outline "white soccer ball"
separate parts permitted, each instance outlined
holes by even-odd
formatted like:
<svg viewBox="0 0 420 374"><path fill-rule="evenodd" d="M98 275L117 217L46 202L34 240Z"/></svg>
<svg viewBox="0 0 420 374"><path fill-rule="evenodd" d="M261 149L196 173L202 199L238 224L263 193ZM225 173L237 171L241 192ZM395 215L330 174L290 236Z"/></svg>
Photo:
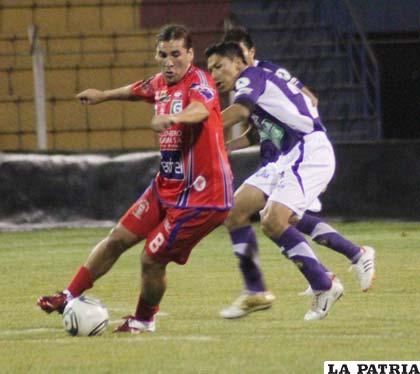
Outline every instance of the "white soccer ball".
<svg viewBox="0 0 420 374"><path fill-rule="evenodd" d="M80 296L69 301L64 310L63 315L63 324L65 329L70 335L77 336L92 336L101 334L107 327L109 322L109 315L107 309L99 300L85 296Z"/></svg>

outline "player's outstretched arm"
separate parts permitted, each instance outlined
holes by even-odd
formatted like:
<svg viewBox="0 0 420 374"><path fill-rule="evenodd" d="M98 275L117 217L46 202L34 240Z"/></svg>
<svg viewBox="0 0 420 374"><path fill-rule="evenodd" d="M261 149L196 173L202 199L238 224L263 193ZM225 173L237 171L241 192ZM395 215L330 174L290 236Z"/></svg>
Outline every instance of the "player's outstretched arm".
<svg viewBox="0 0 420 374"><path fill-rule="evenodd" d="M237 103L234 103L222 111L222 117L224 128L230 128L238 123L242 123L247 122L249 117L251 113L249 109L245 106Z"/></svg>
<svg viewBox="0 0 420 374"><path fill-rule="evenodd" d="M249 124L249 125L246 131L245 131L238 137L226 142L226 148L228 152L245 148L258 143L259 142L259 138L258 131L253 125Z"/></svg>
<svg viewBox="0 0 420 374"><path fill-rule="evenodd" d="M246 135L244 134L243 134L238 137L231 140L226 143L226 150L229 152L236 150L242 149L247 147L251 145Z"/></svg>
<svg viewBox="0 0 420 374"><path fill-rule="evenodd" d="M132 85L126 86L110 90L103 90L105 91L94 89L87 89L76 95L77 99L79 99L82 104L94 105L105 101L116 100L131 100L136 99L132 92Z"/></svg>
<svg viewBox="0 0 420 374"><path fill-rule="evenodd" d="M158 115L153 117L151 124L152 129L157 132L162 132L173 124L176 123L180 123L189 125L193 125L197 123L200 123L206 119L207 119L210 113L209 112L205 105L198 101L193 101L182 111L180 113L167 115Z"/></svg>

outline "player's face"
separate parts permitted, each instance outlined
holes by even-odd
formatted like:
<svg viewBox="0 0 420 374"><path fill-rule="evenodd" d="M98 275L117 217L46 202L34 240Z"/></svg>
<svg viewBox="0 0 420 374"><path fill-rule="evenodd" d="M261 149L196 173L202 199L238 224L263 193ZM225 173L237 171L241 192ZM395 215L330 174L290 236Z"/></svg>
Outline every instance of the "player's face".
<svg viewBox="0 0 420 374"><path fill-rule="evenodd" d="M239 58L232 59L228 57L223 57L217 54L213 54L208 58L207 63L207 67L213 78L217 87L220 92L227 92L233 90L236 81L240 73L243 69L241 65L243 64Z"/></svg>
<svg viewBox="0 0 420 374"><path fill-rule="evenodd" d="M240 46L242 50L246 61L248 65L253 65L254 61L255 53L256 52L254 47L253 47L249 49L243 42L239 42L239 46Z"/></svg>
<svg viewBox="0 0 420 374"><path fill-rule="evenodd" d="M193 48L186 50L183 39L176 40L162 41L158 43L156 50L156 60L159 64L166 81L169 85L178 83L183 77L187 71L193 59Z"/></svg>

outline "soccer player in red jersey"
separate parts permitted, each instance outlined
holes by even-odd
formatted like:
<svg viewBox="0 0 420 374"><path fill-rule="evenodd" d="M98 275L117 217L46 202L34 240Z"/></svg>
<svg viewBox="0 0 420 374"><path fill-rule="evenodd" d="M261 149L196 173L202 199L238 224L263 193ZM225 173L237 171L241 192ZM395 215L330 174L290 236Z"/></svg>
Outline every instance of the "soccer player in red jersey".
<svg viewBox="0 0 420 374"><path fill-rule="evenodd" d="M169 25L162 28L157 36L156 57L162 72L150 78L125 87L104 91L89 88L76 96L85 104L95 104L110 100L143 100L155 105L155 114L150 125L159 135L161 155L160 170L149 187L137 201L130 207L107 237L97 244L65 290L55 295L40 297L37 304L48 313L55 311L62 313L67 302L92 287L94 282L109 271L122 253L144 239L145 245L141 257L142 279L141 292L135 313L114 331L137 333L146 331L155 332L155 317L166 288L166 267L169 262L185 264L194 246L215 228L223 223L232 204L232 176L224 146L223 131L218 94L213 81L209 74L192 65L194 55L190 36L185 27L178 25Z"/></svg>

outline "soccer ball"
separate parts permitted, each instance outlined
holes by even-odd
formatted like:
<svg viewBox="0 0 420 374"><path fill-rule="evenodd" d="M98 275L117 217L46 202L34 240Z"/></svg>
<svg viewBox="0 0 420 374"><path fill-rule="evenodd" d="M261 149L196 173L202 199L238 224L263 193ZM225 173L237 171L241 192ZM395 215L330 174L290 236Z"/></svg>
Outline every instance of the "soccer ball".
<svg viewBox="0 0 420 374"><path fill-rule="evenodd" d="M85 296L80 296L69 301L64 310L63 315L63 324L66 331L73 336L92 336L101 334L108 326L109 316L107 309L99 300Z"/></svg>

